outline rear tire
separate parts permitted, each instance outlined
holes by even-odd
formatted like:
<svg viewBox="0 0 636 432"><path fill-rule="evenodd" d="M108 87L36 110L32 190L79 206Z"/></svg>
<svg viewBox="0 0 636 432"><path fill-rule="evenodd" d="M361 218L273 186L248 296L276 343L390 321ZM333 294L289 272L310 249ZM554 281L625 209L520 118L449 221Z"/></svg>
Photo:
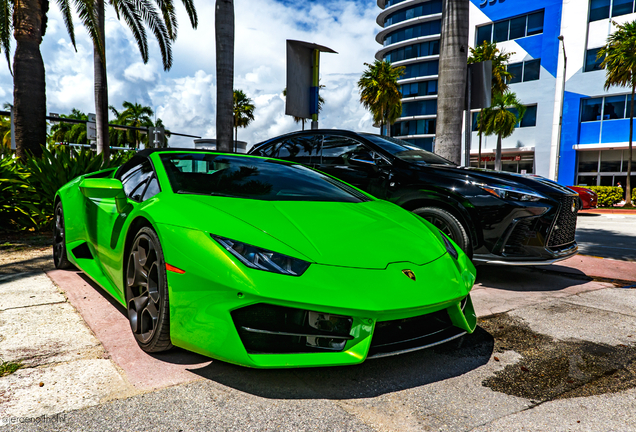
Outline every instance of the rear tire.
<svg viewBox="0 0 636 432"><path fill-rule="evenodd" d="M468 236L466 230L458 219L449 212L443 209L435 207L421 207L413 210L412 212L423 218L436 227L450 238L471 258L473 254L472 247Z"/></svg>
<svg viewBox="0 0 636 432"><path fill-rule="evenodd" d="M162 352L171 349L169 314L169 304L167 284L166 265L158 236L151 227L142 227L136 235L126 258L125 280L127 307L132 332L138 344L143 351L150 353Z"/></svg>
<svg viewBox="0 0 636 432"><path fill-rule="evenodd" d="M74 268L73 264L68 259L65 232L65 225L63 209L61 201L58 201L55 206L54 217L54 227L53 250L53 254L54 264L57 269L69 269Z"/></svg>

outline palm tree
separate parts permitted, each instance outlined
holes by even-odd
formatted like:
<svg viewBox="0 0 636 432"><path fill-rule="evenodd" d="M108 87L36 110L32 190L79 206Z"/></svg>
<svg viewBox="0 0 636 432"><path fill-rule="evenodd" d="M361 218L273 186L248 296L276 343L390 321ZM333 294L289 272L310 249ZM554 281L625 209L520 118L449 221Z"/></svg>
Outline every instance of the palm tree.
<svg viewBox="0 0 636 432"><path fill-rule="evenodd" d="M404 74L405 66L393 67L388 60L381 61L377 60L372 64L364 63L367 69L363 71L362 75L357 84L361 94L360 101L366 109L372 112L374 123L379 124L383 134L386 126L386 134L390 136L390 127L401 114L402 107L398 79Z"/></svg>
<svg viewBox="0 0 636 432"><path fill-rule="evenodd" d="M252 102L242 90L234 90L233 95L233 124L235 131L234 152L238 152L238 127L246 128L254 119L254 113L255 107Z"/></svg>
<svg viewBox="0 0 636 432"><path fill-rule="evenodd" d="M438 89L435 152L441 156L458 164L461 160L461 150L463 113L465 102L469 16L469 0L444 0L442 18L440 48Z"/></svg>
<svg viewBox="0 0 636 432"><path fill-rule="evenodd" d="M116 118L116 124L140 128L145 127L150 127L154 126L152 119L154 112L151 107L142 105L138 103L132 103L125 100L122 105L124 110L120 112L115 107L111 106L109 108ZM129 140L133 143L135 148L139 148L141 142L147 142L147 136L144 139L140 138L139 130L129 130L125 132Z"/></svg>
<svg viewBox="0 0 636 432"><path fill-rule="evenodd" d="M64 142L82 144L88 144L86 123L66 123L61 121L51 127L51 139L55 142ZM79 120L88 120L88 115L73 107L71 114L67 116L62 114L59 118L65 118Z"/></svg>
<svg viewBox="0 0 636 432"><path fill-rule="evenodd" d="M470 55L468 58L468 64L472 64L490 60L492 63L492 80L491 95L502 94L508 89L508 83L513 76L507 69L508 62L511 56L516 53L512 52L508 53L498 49L496 43L485 41L475 48L470 48ZM480 120L483 118L484 109L482 109L478 115L477 122L477 128L479 139L478 168L481 162L482 136L485 131L485 123Z"/></svg>
<svg viewBox="0 0 636 432"><path fill-rule="evenodd" d="M606 70L606 78L604 88L606 91L612 86L631 87L630 114L629 147L629 155L626 184L626 202L625 207L632 207L631 184L630 180L632 168L633 130L634 108L634 97L636 89L636 21L632 21L623 24L613 23L618 29L608 37L606 45L601 48L597 55L598 59L604 58L600 66Z"/></svg>
<svg viewBox="0 0 636 432"><path fill-rule="evenodd" d="M495 164L495 170L501 170L502 138L506 138L512 135L517 124L521 121L526 109L518 100L515 93L507 91L502 94L495 94L492 100L491 107L487 108L483 111L483 127L485 135L497 135L497 142Z"/></svg>
<svg viewBox="0 0 636 432"><path fill-rule="evenodd" d="M40 0L0 0L0 51L4 50L9 68L14 78L14 130L18 156L24 160L29 152L37 156L42 153L41 146L46 143L46 118L45 72L40 50L40 45L46 29L49 2ZM75 0L74 3L80 19L86 26L91 36L95 36L95 19L92 0ZM55 0L60 8L73 45L75 46L70 0ZM13 62L13 71L10 63L11 37L12 32L17 44Z"/></svg>
<svg viewBox="0 0 636 432"><path fill-rule="evenodd" d="M216 0L215 15L216 64L217 86L216 127L217 150L230 152L232 143L233 114L233 83L234 61L234 7L233 0Z"/></svg>

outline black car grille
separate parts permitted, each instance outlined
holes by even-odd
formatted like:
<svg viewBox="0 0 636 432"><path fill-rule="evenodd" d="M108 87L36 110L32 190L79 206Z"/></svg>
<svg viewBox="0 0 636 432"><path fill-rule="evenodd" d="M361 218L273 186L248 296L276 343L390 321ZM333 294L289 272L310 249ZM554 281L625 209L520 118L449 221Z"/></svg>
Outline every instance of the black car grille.
<svg viewBox="0 0 636 432"><path fill-rule="evenodd" d="M261 303L248 306L232 311L231 315L242 342L249 354L302 353L334 351L342 351L349 340L354 339L350 334L353 321L352 317L324 313L294 308L265 304Z"/></svg>
<svg viewBox="0 0 636 432"><path fill-rule="evenodd" d="M529 238L532 238L536 236L536 231L533 230L533 226L535 222L535 218L525 218L527 219L522 219L516 223L512 232L507 240L503 251L506 256L521 256L525 255L525 246Z"/></svg>
<svg viewBox="0 0 636 432"><path fill-rule="evenodd" d="M388 321L377 322L375 328L369 352L368 358L383 356L427 347L463 334L465 332L453 325L447 311L444 309L433 313L410 318ZM462 307L466 304L464 299Z"/></svg>
<svg viewBox="0 0 636 432"><path fill-rule="evenodd" d="M576 205L577 196L564 196L559 199L558 212L550 232L547 247L552 248L559 247L573 243L575 240L575 236L578 207L572 212L573 205Z"/></svg>

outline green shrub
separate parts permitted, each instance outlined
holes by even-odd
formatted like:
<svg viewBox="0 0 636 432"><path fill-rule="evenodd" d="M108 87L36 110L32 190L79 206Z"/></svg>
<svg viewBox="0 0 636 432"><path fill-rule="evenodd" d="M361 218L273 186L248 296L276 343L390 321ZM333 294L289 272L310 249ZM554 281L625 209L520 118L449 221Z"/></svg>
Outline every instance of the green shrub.
<svg viewBox="0 0 636 432"><path fill-rule="evenodd" d="M623 191L621 188L613 186L579 186L590 189L597 193L598 197L598 207L611 207L615 204L620 203L623 199Z"/></svg>
<svg viewBox="0 0 636 432"><path fill-rule="evenodd" d="M37 158L31 157L23 163L9 155L0 160L0 230L12 231L32 228L38 230L50 228L54 210L53 205L55 194L59 188L78 176L123 164L134 155L134 152L113 152L110 161L104 162L102 157L87 149L83 149L78 152L71 146L53 146L43 149L43 155Z"/></svg>

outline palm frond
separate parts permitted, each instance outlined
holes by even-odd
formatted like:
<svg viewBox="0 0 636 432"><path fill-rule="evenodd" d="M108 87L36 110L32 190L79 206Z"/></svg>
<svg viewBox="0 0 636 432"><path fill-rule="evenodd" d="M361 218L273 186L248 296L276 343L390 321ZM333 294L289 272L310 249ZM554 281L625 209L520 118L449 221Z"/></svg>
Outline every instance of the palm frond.
<svg viewBox="0 0 636 432"><path fill-rule="evenodd" d="M194 4L194 0L182 0L182 2L185 8L190 19L191 24L194 30L195 29L196 29L198 25L198 18L196 10Z"/></svg>
<svg viewBox="0 0 636 432"><path fill-rule="evenodd" d="M150 0L132 0L139 14L156 38L161 52L164 70L168 70L171 68L173 60L171 46L171 39L165 25L156 10L153 4Z"/></svg>
<svg viewBox="0 0 636 432"><path fill-rule="evenodd" d="M10 58L11 48L11 41L13 29L13 1L9 0L0 0L0 51L4 50L6 59L10 73L13 75Z"/></svg>
<svg viewBox="0 0 636 432"><path fill-rule="evenodd" d="M74 0L75 8L82 23L88 32L94 46L100 55L103 65L106 65L105 49L101 41L102 40L99 33L99 27L93 1L89 0Z"/></svg>
<svg viewBox="0 0 636 432"><path fill-rule="evenodd" d="M74 28L71 9L71 5L69 0L57 0L57 4L60 9L66 28L73 46L77 53L77 50L74 32Z"/></svg>
<svg viewBox="0 0 636 432"><path fill-rule="evenodd" d="M124 20L128 26L132 33L134 38L138 45L143 62L147 63L149 58L147 38L146 32L139 12L136 8L136 4L135 0L111 0L111 3L119 15L123 16Z"/></svg>
<svg viewBox="0 0 636 432"><path fill-rule="evenodd" d="M172 41L176 40L178 27L174 5L172 0L155 0L159 9L163 16L163 22L164 22L169 36Z"/></svg>

